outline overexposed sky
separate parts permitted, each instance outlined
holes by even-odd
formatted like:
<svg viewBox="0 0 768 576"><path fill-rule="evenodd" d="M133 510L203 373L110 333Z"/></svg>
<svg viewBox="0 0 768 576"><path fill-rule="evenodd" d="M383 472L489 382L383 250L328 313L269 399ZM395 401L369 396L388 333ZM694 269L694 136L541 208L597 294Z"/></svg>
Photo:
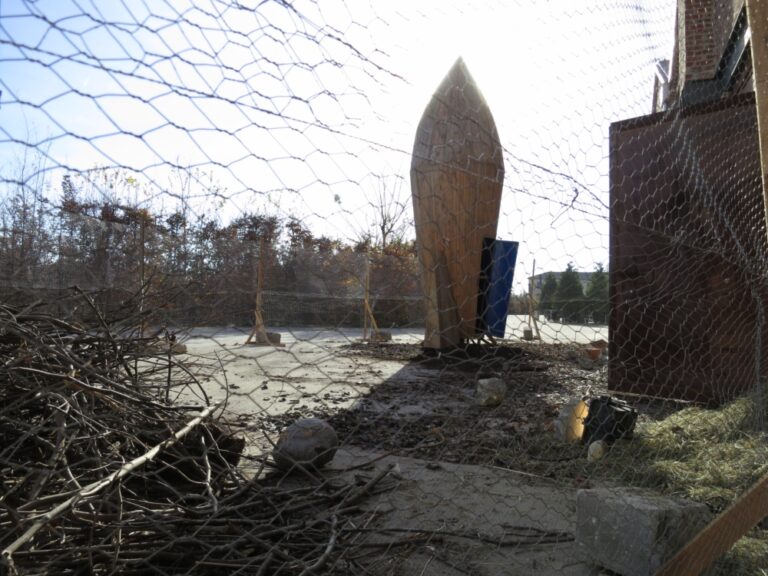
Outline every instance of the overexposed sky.
<svg viewBox="0 0 768 576"><path fill-rule="evenodd" d="M403 199L409 196L410 155L416 126L431 94L457 57L463 57L492 110L506 154L506 179L498 232L501 238L521 241L515 287L520 290L535 258L538 271L563 268L569 260L585 271L608 258L608 128L611 122L649 113L655 61L671 56L675 0L403 1L242 2L211 0L0 0L0 176L11 180L23 147L45 151L47 174L54 192L63 172L115 165L138 172L152 203L170 210L175 198L173 166L194 167L220 186L220 194L211 199L202 183L186 190L201 197L191 201L196 211L218 210L224 220L245 210L267 210L298 216L317 233L352 238L371 219L367 205L381 178L400 186Z"/></svg>

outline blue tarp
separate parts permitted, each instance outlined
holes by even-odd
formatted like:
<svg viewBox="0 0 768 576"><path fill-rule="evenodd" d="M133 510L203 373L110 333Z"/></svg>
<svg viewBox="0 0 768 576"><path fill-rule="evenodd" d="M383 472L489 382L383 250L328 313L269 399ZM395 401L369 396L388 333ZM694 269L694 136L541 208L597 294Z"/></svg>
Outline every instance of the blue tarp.
<svg viewBox="0 0 768 576"><path fill-rule="evenodd" d="M486 256L490 255L490 264L485 272L487 280L483 301L484 305L481 316L485 329L485 333L495 337L503 338L505 333L509 303L519 243L514 241L508 241L485 239L485 249L489 252Z"/></svg>

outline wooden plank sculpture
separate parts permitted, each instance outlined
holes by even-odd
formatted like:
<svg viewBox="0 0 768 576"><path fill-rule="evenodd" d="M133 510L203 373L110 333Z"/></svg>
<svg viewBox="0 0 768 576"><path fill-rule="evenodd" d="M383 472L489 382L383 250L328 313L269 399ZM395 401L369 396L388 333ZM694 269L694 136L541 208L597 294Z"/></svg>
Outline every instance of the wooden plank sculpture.
<svg viewBox="0 0 768 576"><path fill-rule="evenodd" d="M438 349L456 347L465 339L477 337L478 293L483 237L496 237L504 173L503 154L496 126L489 108L460 57L440 85L428 104L417 129L410 172L417 242L426 310L424 347Z"/></svg>

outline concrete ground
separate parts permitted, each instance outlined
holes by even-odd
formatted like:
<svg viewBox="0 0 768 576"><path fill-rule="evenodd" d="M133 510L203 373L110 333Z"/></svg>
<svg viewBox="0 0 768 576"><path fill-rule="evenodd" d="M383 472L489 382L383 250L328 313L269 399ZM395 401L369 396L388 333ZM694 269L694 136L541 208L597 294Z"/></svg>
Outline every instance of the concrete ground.
<svg viewBox="0 0 768 576"><path fill-rule="evenodd" d="M298 328L269 329L280 334L284 347L244 345L249 332L233 328L201 328L190 331L185 340L190 355L210 367L210 375L203 385L212 402L228 398L228 409L236 414L265 413L274 415L284 413L299 405L337 409L348 407L371 387L398 374L404 366L403 362L340 354L341 347L360 340L363 331L349 328L330 329ZM608 340L607 326L589 325L564 325L540 320L539 325L542 341L548 343L586 343L600 339ZM522 340L524 329L528 326L525 316L509 316L506 337L512 343ZM392 329L393 343L421 343L423 329ZM411 370L406 374L401 372L398 377L419 378L418 371ZM188 395L184 400L193 401Z"/></svg>
<svg viewBox="0 0 768 576"><path fill-rule="evenodd" d="M587 562L573 540L576 494L573 489L558 487L555 483L492 467L441 463L400 456L387 456L374 462L366 474L371 475L391 465L395 466L396 485L393 489L364 501L363 508L369 515L367 543L372 548L366 563L373 575L459 576L469 574L480 576L596 576L602 572ZM347 468L371 460L376 454L348 447L339 451L329 468L329 474L342 473ZM402 545L410 537L412 545Z"/></svg>
<svg viewBox="0 0 768 576"><path fill-rule="evenodd" d="M210 375L203 383L211 402L227 399L228 410L235 414L282 414L299 405L331 409L340 409L348 407L371 387L391 377L403 368L403 363L360 357L350 357L341 354L341 347L360 339L362 331L342 329L335 330L295 329L271 330L280 333L283 347L244 345L248 333L234 328L218 329L205 328L192 331L185 342L190 356L209 367ZM414 331L394 330L394 341L413 343L421 341Z"/></svg>
<svg viewBox="0 0 768 576"><path fill-rule="evenodd" d="M400 476L396 488L365 501L364 508L372 512L370 527L378 530L367 537L382 540L373 544L370 560L372 574L435 575L556 575L586 576L599 573L582 560L571 538L575 521L575 490L544 479L486 466L474 466L416 459L392 454L373 463L374 470L393 463ZM185 338L190 358L204 366L209 374L201 383L211 401L226 400L226 417L239 424L249 439L249 454L254 455L269 449L267 436L273 440L278 430L263 431L259 417L289 415L293 410L333 412L350 408L378 384L400 378L408 382L440 379L440 371L396 360L385 360L345 353L344 346L360 340L361 331L352 329L323 330L307 328L269 329L280 333L284 347L246 346L247 330L206 328L193 330ZM601 338L607 340L607 327L561 325L543 322L539 325L544 342L584 343ZM344 445L330 466L330 474L345 474L344 469L367 462L378 454ZM394 343L419 343L423 335L421 330L392 330ZM521 339L526 317L510 317L507 334L509 340ZM434 535L411 546L388 546L388 540L422 534ZM183 402L196 401L194 392L185 392L176 399ZM428 406L418 405L413 410L429 410ZM553 542L548 533L560 534ZM407 412L407 404L397 408Z"/></svg>
<svg viewBox="0 0 768 576"><path fill-rule="evenodd" d="M547 321L542 316L537 319L541 340L546 343L559 343L568 344L573 343L584 344L601 339L608 341L608 327L604 325L591 324L585 325L570 325ZM513 316L508 316L505 338L512 340L520 340L523 336L523 330L529 327L526 316Z"/></svg>

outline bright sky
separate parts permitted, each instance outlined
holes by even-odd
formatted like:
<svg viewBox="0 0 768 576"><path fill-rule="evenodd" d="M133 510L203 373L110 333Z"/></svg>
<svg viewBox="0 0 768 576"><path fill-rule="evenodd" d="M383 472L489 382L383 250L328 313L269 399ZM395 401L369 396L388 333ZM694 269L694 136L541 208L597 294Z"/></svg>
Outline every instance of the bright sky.
<svg viewBox="0 0 768 576"><path fill-rule="evenodd" d="M649 113L655 61L671 56L675 0L387 1L293 1L293 11L279 2L199 0L0 0L0 177L17 179L19 159L30 145L46 154L45 173L54 192L64 171L118 165L141 174L142 191L125 188L122 192L169 209L181 191L172 166L194 167L221 187L215 199L194 182L185 193L205 196L191 202L197 211L217 210L224 220L245 210L267 210L298 216L317 233L351 239L371 220L368 202L382 176L406 199L411 195L408 174L415 129L430 96L457 57L462 55L494 114L506 156L506 178L498 236L521 241L515 289L521 289L535 259L537 272L562 269L569 260L585 271L608 259L608 129L610 122ZM570 210L574 187L584 188Z"/></svg>

